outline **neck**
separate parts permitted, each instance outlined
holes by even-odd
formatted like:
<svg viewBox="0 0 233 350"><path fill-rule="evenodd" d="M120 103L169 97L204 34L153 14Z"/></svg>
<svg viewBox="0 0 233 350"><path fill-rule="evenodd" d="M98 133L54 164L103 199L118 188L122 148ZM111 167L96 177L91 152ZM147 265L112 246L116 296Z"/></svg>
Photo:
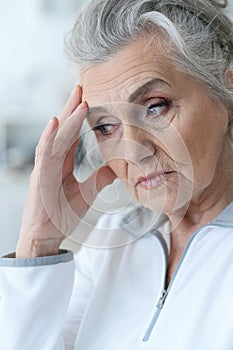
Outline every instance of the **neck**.
<svg viewBox="0 0 233 350"><path fill-rule="evenodd" d="M201 193L192 198L190 203L177 211L169 217L171 225L171 230L174 243L181 247L185 246L191 235L200 227L212 221L233 201L233 168L232 151L228 151L222 160L218 171L210 185Z"/></svg>

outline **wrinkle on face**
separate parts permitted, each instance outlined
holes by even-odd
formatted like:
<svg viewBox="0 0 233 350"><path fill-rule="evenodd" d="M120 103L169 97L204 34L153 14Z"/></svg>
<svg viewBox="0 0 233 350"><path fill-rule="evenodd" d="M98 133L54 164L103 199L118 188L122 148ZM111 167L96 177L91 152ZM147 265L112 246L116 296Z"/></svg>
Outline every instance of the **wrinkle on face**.
<svg viewBox="0 0 233 350"><path fill-rule="evenodd" d="M81 82L83 89L83 100L86 100L90 106L94 103L97 103L101 97L102 103L113 102L126 102L127 100L126 95L130 94L142 84L150 80L152 76L156 76L169 82L172 83L174 79L170 62L160 54L155 55L154 48L154 41L148 46L148 40L142 37L142 41L139 40L118 53L115 57L106 62L98 64L98 70L96 70L96 65L88 67L86 67L82 73ZM147 49L145 50L146 45Z"/></svg>
<svg viewBox="0 0 233 350"><path fill-rule="evenodd" d="M177 176L168 181L161 189L146 193L135 187L135 198L144 204L149 197L149 208L156 211L157 202L163 202L166 196L166 205L171 209L175 205L179 191L185 199L185 192L192 191L193 196L208 190L208 194L212 191L211 185L215 178L220 178L221 166L220 166L222 155L224 151L224 141L229 116L225 108L221 109L219 103L215 102L211 97L206 87L199 82L181 72L162 51L158 52L155 41L150 46L144 36L139 40L130 44L106 62L89 67L84 70L82 76L83 100L87 101L89 107L98 106L111 103L126 103L130 95L141 86L153 78L161 79L166 83L155 87L149 98L168 98L171 102L171 106L166 114L169 118L170 127L159 130L154 130L152 121L146 125L139 125L140 121L130 120L128 116L121 118L121 122L126 125L124 137L128 138L128 148L132 140L141 145L147 145L148 149L154 149L154 159L149 162L142 162L143 158L137 150L131 159L127 159L124 152L123 158L117 152L121 147L115 149L116 158L109 161L109 165L119 178L135 184L137 177L148 174L159 169L164 171L173 169L177 172ZM143 106L143 98L139 97L135 102ZM123 150L127 150L126 142Z"/></svg>

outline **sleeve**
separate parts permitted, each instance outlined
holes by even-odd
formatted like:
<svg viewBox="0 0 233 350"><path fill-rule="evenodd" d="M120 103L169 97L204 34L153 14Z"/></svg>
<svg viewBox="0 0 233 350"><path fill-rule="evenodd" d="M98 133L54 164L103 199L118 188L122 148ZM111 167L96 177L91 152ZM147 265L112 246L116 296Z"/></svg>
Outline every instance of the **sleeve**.
<svg viewBox="0 0 233 350"><path fill-rule="evenodd" d="M101 265L97 263L96 258L98 254L87 247L83 246L74 254L75 273L74 284L72 293L64 325L64 334L65 350L75 350L75 342L79 331L80 325L93 293L98 276L95 266Z"/></svg>
<svg viewBox="0 0 233 350"><path fill-rule="evenodd" d="M60 255L25 259L14 259L14 253L0 259L0 349L9 350L13 350L22 349L27 350L31 349L38 350L65 350L64 333L64 324L73 288L75 267L73 253L62 250L59 250Z"/></svg>
<svg viewBox="0 0 233 350"><path fill-rule="evenodd" d="M80 326L101 273L101 268L105 263L105 259L108 255L108 250L96 249L81 244L79 251L74 254L65 250L60 250L58 255L25 259L17 258L12 254L0 258L0 350L7 350L75 350L75 343ZM94 229L91 234L97 233L99 238L99 231ZM109 227L104 220L102 227Z"/></svg>

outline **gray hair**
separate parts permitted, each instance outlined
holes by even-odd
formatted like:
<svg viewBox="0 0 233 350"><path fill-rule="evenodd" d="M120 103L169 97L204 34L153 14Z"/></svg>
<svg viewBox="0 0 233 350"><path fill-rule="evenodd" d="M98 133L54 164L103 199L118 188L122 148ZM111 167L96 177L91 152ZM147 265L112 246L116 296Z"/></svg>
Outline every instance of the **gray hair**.
<svg viewBox="0 0 233 350"><path fill-rule="evenodd" d="M227 80L226 71L231 68L233 59L233 25L221 9L223 5L215 0L93 0L82 12L78 17L73 29L66 38L66 52L71 59L82 68L89 65L105 62L115 55L121 49L144 33L159 34L167 37L167 48L163 47L176 64L178 69L203 83L208 89L213 98L229 107L233 113L233 91ZM232 127L229 133L233 134Z"/></svg>

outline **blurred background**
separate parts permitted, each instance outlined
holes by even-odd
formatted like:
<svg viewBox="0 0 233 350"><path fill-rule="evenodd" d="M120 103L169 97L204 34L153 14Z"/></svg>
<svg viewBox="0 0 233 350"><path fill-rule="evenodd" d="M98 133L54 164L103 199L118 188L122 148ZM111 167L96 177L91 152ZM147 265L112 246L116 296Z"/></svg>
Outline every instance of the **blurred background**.
<svg viewBox="0 0 233 350"><path fill-rule="evenodd" d="M21 224L22 215L27 192L30 174L33 164L35 146L44 127L53 115L59 115L71 91L78 84L78 75L74 67L64 55L64 35L71 29L78 12L84 3L84 0L20 0L0 0L0 41L1 45L0 68L0 196L0 255L15 250Z"/></svg>
<svg viewBox="0 0 233 350"><path fill-rule="evenodd" d="M0 255L15 251L19 233L24 205L27 193L30 173L32 169L35 148L42 130L50 118L54 115L59 115L71 91L78 84L78 74L73 64L64 56L64 35L71 29L78 12L86 2L85 0L6 0L0 0L0 41L1 45L0 68L0 210ZM94 224L100 214L98 210L89 213L89 222ZM63 243L64 248L76 249L75 242L69 239ZM226 12L233 19L233 0L229 0L229 6ZM88 230L89 225L86 226L83 230ZM118 191L124 191L119 186Z"/></svg>

